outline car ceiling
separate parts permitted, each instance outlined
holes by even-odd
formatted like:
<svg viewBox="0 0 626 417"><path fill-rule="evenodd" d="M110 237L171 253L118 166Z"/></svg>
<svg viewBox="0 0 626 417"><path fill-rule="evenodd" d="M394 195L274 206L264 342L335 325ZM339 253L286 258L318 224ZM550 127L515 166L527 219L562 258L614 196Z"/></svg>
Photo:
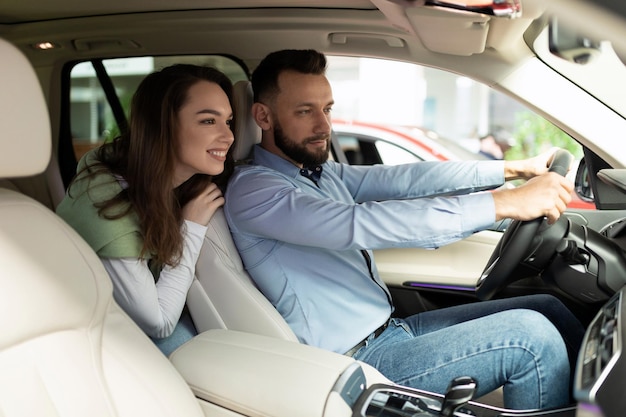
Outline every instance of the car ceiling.
<svg viewBox="0 0 626 417"><path fill-rule="evenodd" d="M517 19L500 18L423 5L424 0L126 0L89 1L79 0L57 0L45 2L38 0L12 0L0 5L0 35L19 45L35 65L49 65L54 60L69 56L120 56L177 53L223 53L237 56L252 65L270 51L283 48L314 48L329 53L345 53L405 60L446 68L448 60L458 61L461 56L468 66L468 75L481 76L480 65L473 72L472 55L482 55L481 59L501 60L504 66L522 60L529 52L526 42L530 43L527 30L545 11L548 5L586 3L578 0L522 0L522 17ZM41 53L33 50L30 44L44 40L53 41L62 47L58 50ZM498 66L494 65L495 74L489 74L484 81L497 76Z"/></svg>
<svg viewBox="0 0 626 417"><path fill-rule="evenodd" d="M471 57L478 54L495 62L488 77L498 79L497 72L530 52L521 38L524 32L545 8L542 0L524 0L523 17L518 19L496 18L484 15L432 7L416 6L417 2L404 2L405 8L396 0L324 0L320 1L276 0L179 0L175 1L113 0L98 2L79 0L57 0L50 2L35 0L6 1L0 8L0 35L15 43L24 51L35 66L47 66L70 59L115 56L209 53L229 54L242 59L251 69L266 53L283 48L313 48L329 53L374 56L410 61L446 68L448 60L464 60L470 76L474 65L476 78L484 75L484 65ZM30 45L41 41L51 41L60 46L56 51L37 51Z"/></svg>
<svg viewBox="0 0 626 417"><path fill-rule="evenodd" d="M71 17L101 16L115 14L138 13L153 11L169 11L235 9L257 9L286 7L304 9L308 8L313 9L321 8L328 9L377 9L370 0L312 0L308 1L298 0L287 1L281 0L179 0L172 1L138 0L112 0L104 2L99 2L79 0L56 0L52 2L42 2L38 0L20 0L3 4L0 16L0 23L9 24L61 19Z"/></svg>
<svg viewBox="0 0 626 417"><path fill-rule="evenodd" d="M522 17L511 19L423 5L424 0L123 0L90 1L78 0L57 0L46 2L39 0L10 0L0 6L0 36L12 42L22 50L36 69L41 68L46 77L54 77L70 61L131 56L198 54L221 54L236 57L251 69L269 52L285 48L313 48L330 54L376 57L406 61L462 73L476 80L497 88L501 81L535 55L529 46L547 22L546 8L560 5L574 17L580 16L578 5L587 3L582 0L522 0ZM52 42L59 47L52 50L36 50L33 45L42 41ZM623 20L616 18L616 26L624 29Z"/></svg>

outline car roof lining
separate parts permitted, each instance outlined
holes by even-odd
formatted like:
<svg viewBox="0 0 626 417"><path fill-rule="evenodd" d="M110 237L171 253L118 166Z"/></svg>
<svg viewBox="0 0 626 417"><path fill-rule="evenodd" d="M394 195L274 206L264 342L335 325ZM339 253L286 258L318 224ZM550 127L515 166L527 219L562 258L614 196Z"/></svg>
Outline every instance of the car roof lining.
<svg viewBox="0 0 626 417"><path fill-rule="evenodd" d="M494 60L494 70L504 69L514 59L530 52L520 36L510 42L503 53L487 44L479 59L473 59L473 55L461 52L453 55L429 50L420 39L397 28L378 10L312 9L303 14L301 9L284 8L268 10L262 9L239 10L235 9L207 10L91 17L81 21L70 19L26 24L15 27L0 26L0 35L17 44L26 54L34 66L59 66L77 58L77 49L85 59L174 54L223 54L236 56L244 61L249 68L254 68L263 56L275 49L306 46L332 54L377 57L407 61L446 69L448 61L462 60L469 76L481 77L485 70L482 59ZM57 50L37 51L30 45L45 40L61 46ZM500 24L509 24L511 20L505 22L498 20L490 23L491 30L498 32ZM513 24L523 27L531 24L523 19ZM459 49L458 41L451 41L450 48ZM111 24L116 26L115 37L110 34ZM486 78L497 79L502 77L492 73ZM345 24L348 15L352 24L347 28ZM343 35L347 42L337 41ZM21 36L22 29L29 36ZM476 45L468 45L472 51Z"/></svg>
<svg viewBox="0 0 626 417"><path fill-rule="evenodd" d="M0 24L11 24L64 19L70 17L91 17L115 14L130 14L159 11L165 12L208 10L243 9L269 9L285 7L286 1L264 1L262 6L251 7L248 0L177 0L173 2L141 0L110 0L106 2L92 2L81 0L67 0L51 2L42 2L38 0L20 0L3 5L0 15ZM303 9L376 9L375 5L369 0L293 0L287 5L292 8Z"/></svg>

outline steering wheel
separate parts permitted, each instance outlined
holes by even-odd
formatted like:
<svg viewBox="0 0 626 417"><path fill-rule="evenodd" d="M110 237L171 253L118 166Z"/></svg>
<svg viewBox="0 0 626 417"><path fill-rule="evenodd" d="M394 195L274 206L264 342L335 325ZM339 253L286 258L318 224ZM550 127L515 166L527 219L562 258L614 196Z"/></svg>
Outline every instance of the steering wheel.
<svg viewBox="0 0 626 417"><path fill-rule="evenodd" d="M481 300L491 299L497 292L519 278L512 276L512 272L523 259L530 246L533 239L545 218L541 217L530 221L513 220L505 231L489 260L476 285L476 295ZM572 154L562 149L556 152L549 167L549 172L555 172L563 176L567 174L573 158Z"/></svg>

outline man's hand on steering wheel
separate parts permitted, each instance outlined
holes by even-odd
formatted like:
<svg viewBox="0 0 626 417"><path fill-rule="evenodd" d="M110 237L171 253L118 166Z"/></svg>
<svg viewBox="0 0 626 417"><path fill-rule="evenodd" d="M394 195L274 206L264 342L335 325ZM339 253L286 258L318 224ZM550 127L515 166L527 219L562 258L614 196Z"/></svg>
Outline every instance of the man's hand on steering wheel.
<svg viewBox="0 0 626 417"><path fill-rule="evenodd" d="M532 178L524 184L516 188L510 189L504 189L493 193L497 221L507 218L524 221L532 220L543 216L547 217L549 225L554 223L565 209L571 200L571 195L574 185L564 177L554 172L546 172L545 174Z"/></svg>
<svg viewBox="0 0 626 417"><path fill-rule="evenodd" d="M534 157L528 159L505 161L505 179L508 181L518 179L529 179L549 172L550 167L558 151L568 152L556 147L554 147ZM561 168L567 170L561 174L561 170L554 171L564 176L568 172L573 158L568 161L566 160L562 160L558 163L566 163L570 164Z"/></svg>
<svg viewBox="0 0 626 417"><path fill-rule="evenodd" d="M519 277L514 277L512 273L525 258L532 241L545 217L549 225L555 223L570 201L573 184L565 178L574 157L566 150L559 150L548 155L543 154L532 162L526 161L505 165L505 169L515 170L519 176L524 172L529 175L530 167L534 162L538 173L542 171L541 165L550 162L546 172L532 178L522 186L512 189L503 189L493 193L496 210L497 219L510 218L515 219L507 228L489 260L476 285L476 296L483 301L492 298L496 293Z"/></svg>

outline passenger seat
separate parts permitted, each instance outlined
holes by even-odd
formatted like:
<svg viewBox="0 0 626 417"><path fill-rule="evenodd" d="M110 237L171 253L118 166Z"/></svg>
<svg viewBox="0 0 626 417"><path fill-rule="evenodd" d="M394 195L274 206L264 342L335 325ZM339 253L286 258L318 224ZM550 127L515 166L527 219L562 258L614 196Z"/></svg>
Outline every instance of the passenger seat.
<svg viewBox="0 0 626 417"><path fill-rule="evenodd" d="M112 416L198 416L204 415L190 388L168 360L113 300L111 282L98 257L84 240L48 207L15 190L0 187L0 345L0 414L4 417L31 416L45 417ZM51 137L48 111L42 91L34 71L24 55L8 42L0 39L0 124L0 181L41 174L47 168L51 153Z"/></svg>
<svg viewBox="0 0 626 417"><path fill-rule="evenodd" d="M222 209L219 209L210 221L205 239L196 267L196 276L187 297L187 305L198 332L213 329L228 329L269 336L292 341L299 341L281 315L257 288L244 268L239 254L234 243ZM250 81L241 81L234 84L235 142L235 159L244 164L254 145L261 141L261 130L252 118L251 111L253 96Z"/></svg>
<svg viewBox="0 0 626 417"><path fill-rule="evenodd" d="M50 158L50 163L44 172L36 176L23 177L23 178L0 179L0 187L14 190L33 198L45 206L54 211L64 196L64 188L57 162L54 158Z"/></svg>
<svg viewBox="0 0 626 417"><path fill-rule="evenodd" d="M12 151L27 150L29 138L24 135L32 135L31 125L34 121L26 119L22 121L22 126L15 123L3 123L1 134L6 136L11 142L12 150L4 152L0 155L0 164L4 172L11 172L11 178L4 178L0 174L0 187L20 192L33 198L54 211L64 196L64 190L57 161L51 157L50 147L51 143L47 142L47 149L30 149L31 158L27 161L11 158ZM21 91L22 79L19 73L3 75L2 83L7 86L0 91L5 96L10 98L13 92L13 101L21 100L25 94ZM18 116L19 110L10 100L0 102L0 109L3 119L10 120L13 115ZM32 168L32 164L42 164L41 158L47 158L44 165L45 169L37 175L28 175ZM45 102L41 103L46 112L46 120L49 120L48 113ZM49 123L46 127L48 137L50 137L50 126ZM35 87L40 88L38 80Z"/></svg>

